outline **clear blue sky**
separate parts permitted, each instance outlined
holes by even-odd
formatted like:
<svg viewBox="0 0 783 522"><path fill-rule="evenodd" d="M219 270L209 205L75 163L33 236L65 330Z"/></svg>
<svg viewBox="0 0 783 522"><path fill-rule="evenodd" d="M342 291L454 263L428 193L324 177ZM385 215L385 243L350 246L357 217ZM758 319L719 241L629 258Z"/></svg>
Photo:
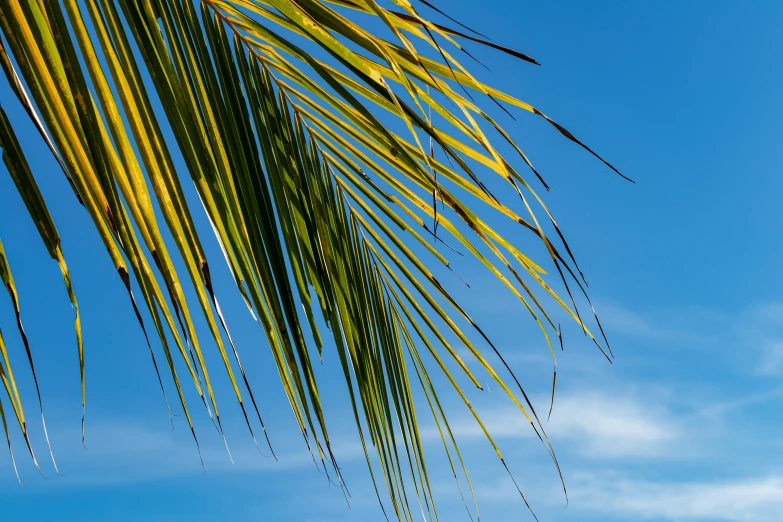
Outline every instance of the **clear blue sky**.
<svg viewBox="0 0 783 522"><path fill-rule="evenodd" d="M783 510L783 277L782 270L783 179L779 140L783 132L783 4L778 2L451 1L448 11L504 44L534 55L544 66L535 67L489 52L477 52L493 71L481 77L531 103L565 125L638 183L625 183L534 116L522 114L507 124L554 189L545 197L589 277L594 298L617 356L613 367L572 327L566 330L566 350L559 360L559 394L548 428L561 461L571 501L566 509L553 466L520 419L493 389L471 395L498 436L508 461L542 522L582 522L610 520L774 522ZM55 454L65 477L54 476L39 431L33 438L48 481L40 478L15 439L24 488L18 486L7 455L0 451L0 508L6 521L202 521L225 520L313 522L384 520L370 489L339 379L333 352L326 351L322 375L333 436L340 436L337 453L353 496L350 507L310 462L279 386L260 327L252 322L220 263L213 262L216 284L281 460L276 463L255 453L225 381L219 385L234 465L205 419L198 419L207 473L203 475L182 416L172 432L142 337L121 286L87 219L31 126L24 124L20 137L58 224L82 309L88 369L87 451L80 445L78 369L68 304L56 266L48 257L7 176L0 174L0 231L20 289L27 330L36 355ZM551 359L522 308L495 283L466 263L460 271L474 289L457 291L471 313L490 333L529 387L540 410L546 410ZM461 410L453 407L451 418L466 455L484 522L532 520L488 447ZM427 442L438 476L434 487L443 520L469 520L439 454L437 438ZM0 325L21 374L25 365L9 302L1 298ZM13 121L23 121L22 110L3 81L0 100ZM28 383L24 388L31 425L35 418L34 394ZM208 242L208 254L220 260L215 244Z"/></svg>

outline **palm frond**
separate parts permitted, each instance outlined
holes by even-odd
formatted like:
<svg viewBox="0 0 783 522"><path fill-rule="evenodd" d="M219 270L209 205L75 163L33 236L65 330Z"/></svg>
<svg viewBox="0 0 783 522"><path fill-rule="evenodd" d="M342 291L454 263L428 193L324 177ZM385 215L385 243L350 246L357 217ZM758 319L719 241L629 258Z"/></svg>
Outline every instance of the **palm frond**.
<svg viewBox="0 0 783 522"><path fill-rule="evenodd" d="M393 8L375 0L34 0L0 1L0 27L11 54L0 48L0 60L11 87L54 156L93 223L126 290L158 372L153 343L143 318L150 317L194 440L196 434L175 360L180 358L208 415L223 434L218 404L203 352L208 345L216 346L251 435L266 428L212 283L210 266L185 188L189 174L241 297L265 332L283 387L310 455L344 488L312 363L328 345L338 355L357 428L379 502L384 485L392 517L412 521L412 502L437 519L413 390L422 389L458 486L463 474L473 505L475 498L460 451L430 375L436 371L452 385L508 471L501 451L468 400L462 379L481 389L481 379L458 354L464 348L526 417L556 462L552 446L525 391L488 336L436 278L435 266L450 267L449 254L473 256L516 297L538 326L554 360L553 336L561 337L544 296L568 314L597 345L608 347L599 322L600 342L577 311L571 284L587 296L575 258L543 201L495 143L507 148L549 189L520 146L475 99L486 97L490 106L517 107L544 119L564 136L598 157L591 149L536 108L477 80L451 53L467 40L536 64L535 59L472 34L432 22L406 0L392 0ZM8 119L1 113L0 137L4 162L52 257L58 262L74 308L84 403L85 373L78 309L56 228ZM515 222L542 243L572 303L564 301L546 280L546 271L481 216L488 209ZM23 434L28 430L3 343L3 382ZM497 174L524 211L518 215L482 177ZM16 289L0 248L0 267L23 335ZM499 372L485 356L488 346L504 366ZM183 156L188 173L175 169L174 152ZM204 318L208 332L197 332L195 317ZM470 329L484 339L478 346ZM188 275L174 268L181 261Z"/></svg>

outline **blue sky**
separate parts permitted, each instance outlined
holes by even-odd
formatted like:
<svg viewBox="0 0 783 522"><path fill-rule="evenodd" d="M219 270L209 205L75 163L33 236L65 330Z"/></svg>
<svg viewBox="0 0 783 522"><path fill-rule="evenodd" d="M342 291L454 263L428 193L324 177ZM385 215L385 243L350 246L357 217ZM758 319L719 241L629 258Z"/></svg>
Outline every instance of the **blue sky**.
<svg viewBox="0 0 783 522"><path fill-rule="evenodd" d="M589 277L593 297L617 357L612 366L571 326L565 328L566 351L559 357L558 396L548 429L563 469L571 500L567 508L552 463L520 417L494 390L471 393L541 521L572 522L608 520L773 522L783 510L783 280L779 268L783 245L776 232L783 219L780 136L783 131L783 35L779 29L783 5L777 2L538 2L454 0L448 11L505 44L533 55L544 65L539 68L483 51L478 53L493 71L481 77L544 110L638 182L626 183L533 116L522 114L506 124L554 189L544 196ZM69 307L55 263L49 259L7 176L0 175L0 231L21 293L23 312L42 381L50 435L64 478L53 475L40 432L33 435L47 480L41 479L15 440L24 488L18 486L7 456L0 451L0 505L8 520L148 521L233 519L307 522L384 520L370 489L332 351L320 371L331 430L352 496L351 508L315 469L297 433L259 326L251 321L224 268L213 262L217 289L267 421L280 462L260 456L253 448L225 382L218 383L234 465L206 419L197 418L207 473L203 474L182 416L172 432L145 345L126 298L85 212L77 206L62 177L3 81L0 101L15 123L60 231L82 310L88 369L87 451L81 446L78 371ZM546 349L520 305L468 261L455 267L473 286L472 290L451 286L518 371L539 409L546 411L551 365ZM480 433L452 398L451 419L466 456L484 521L532 520ZM434 487L443 520L468 520L438 448L439 442L425 422L425 438L437 477ZM0 299L0 325L21 374L25 364L8 299ZM29 418L35 419L34 393L28 382L23 385ZM205 246L214 260L221 257L213 241Z"/></svg>

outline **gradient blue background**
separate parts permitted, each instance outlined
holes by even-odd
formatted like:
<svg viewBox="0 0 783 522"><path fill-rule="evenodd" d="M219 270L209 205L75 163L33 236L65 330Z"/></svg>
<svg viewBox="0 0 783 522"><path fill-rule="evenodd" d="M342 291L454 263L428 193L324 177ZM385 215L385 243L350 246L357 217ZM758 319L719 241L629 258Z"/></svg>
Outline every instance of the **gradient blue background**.
<svg viewBox="0 0 783 522"><path fill-rule="evenodd" d="M559 357L559 393L549 428L571 495L567 509L552 462L519 416L495 389L470 394L499 440L506 457L541 520L579 522L610 520L776 522L783 511L783 283L779 226L783 219L780 137L783 133L783 5L778 2L575 2L461 1L449 2L448 11L505 44L531 54L544 65L538 68L492 52L475 51L493 72L473 68L483 79L533 104L562 123L638 183L627 184L535 116L517 112L517 121L503 120L554 189L545 197L589 277L593 296L617 356L613 367L571 326L566 327L566 352ZM0 513L8 521L258 520L304 522L384 520L370 486L333 352L327 348L320 377L336 451L352 494L351 507L313 466L293 422L259 326L252 322L229 279L213 239L205 241L221 298L281 461L261 457L252 446L224 378L217 382L234 465L191 394L189 402L199 428L206 469L204 476L182 416L172 432L142 337L120 283L84 213L4 81L0 99L19 132L60 231L82 310L88 375L87 451L81 446L78 371L70 312L56 265L49 259L8 177L0 174L0 231L20 289L26 325L37 359L54 451L65 477L54 476L39 429L33 434L47 480L39 478L17 437L14 444L24 487L18 487L7 455L0 450ZM523 308L471 262L454 265L473 286L471 291L447 281L518 371L541 411L547 409L552 361ZM484 521L532 520L487 444L450 395L452 423L466 455ZM442 520L468 520L428 424L424 436L433 459L434 488ZM0 323L23 385L30 422L34 425L36 407L9 301L0 298ZM198 206L191 206L203 230L207 225ZM509 235L518 232L497 221ZM213 349L209 363L219 366Z"/></svg>

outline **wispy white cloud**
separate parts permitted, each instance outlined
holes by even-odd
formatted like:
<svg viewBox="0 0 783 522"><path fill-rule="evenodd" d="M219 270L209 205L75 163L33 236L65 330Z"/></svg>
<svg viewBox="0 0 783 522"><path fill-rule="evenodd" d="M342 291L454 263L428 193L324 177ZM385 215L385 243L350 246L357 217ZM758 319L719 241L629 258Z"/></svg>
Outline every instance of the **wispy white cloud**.
<svg viewBox="0 0 783 522"><path fill-rule="evenodd" d="M751 308L743 314L741 320L735 328L736 335L742 339L745 346L760 355L757 359L757 369L760 374L771 375L783 372L783 304L771 303Z"/></svg>
<svg viewBox="0 0 783 522"><path fill-rule="evenodd" d="M753 368L758 373L764 375L771 375L783 372L783 303L768 303L748 308L736 316L729 324L729 334L735 345L745 353L749 353L757 355L753 359Z"/></svg>
<svg viewBox="0 0 783 522"><path fill-rule="evenodd" d="M567 479L569 498L566 520L581 520L583 516L592 520L597 516L604 520L646 520L680 522L779 522L783 507L783 475L775 474L720 481L694 480L651 480L615 471L582 471L569 474ZM476 490L481 500L501 503L519 503L519 493L507 480L490 486L482 485ZM561 509L563 500L562 490L554 486L548 489L537 487L528 488L529 495L538 499L536 510L546 511L545 507Z"/></svg>
<svg viewBox="0 0 783 522"><path fill-rule="evenodd" d="M695 521L778 522L783 512L783 475L773 475L742 480L721 482L658 482L611 475L600 475L584 473L571 482L572 505L578 509L616 516L623 519L659 519L675 521L691 520Z"/></svg>
<svg viewBox="0 0 783 522"><path fill-rule="evenodd" d="M649 403L629 395L621 396L594 390L586 390L579 392L570 392L557 398L553 415L546 427L549 436L559 443L564 443L583 455L593 457L622 457L626 456L645 457L660 455L680 436L680 429L670 411L656 403ZM512 407L495 410L481 416L489 431L496 439L534 437L533 431L520 412ZM454 433L461 440L483 439L484 435L480 428L470 416L450 422ZM428 436L438 436L436 431L426 430Z"/></svg>
<svg viewBox="0 0 783 522"><path fill-rule="evenodd" d="M303 440L295 437L275 445L277 460L273 459L261 439L259 443L265 455L260 454L247 434L229 439L230 456L221 438L213 431L205 430L200 435L198 450L188 429L171 431L160 425L152 426L136 419L126 419L93 423L88 426L86 451L81 444L81 437L78 431L64 427L50 426L50 431L58 434L53 440L55 456L64 477L45 482L66 486L136 482L141 482L176 476L197 476L205 473L276 473L315 466ZM349 437L339 437L345 442L332 447L339 462L346 462L362 455L360 447ZM38 474L17 443L17 460L22 480L28 486L36 486ZM43 473L50 477L55 475L50 462L41 450L44 446L34 442ZM6 474L0 479L0 483L14 481L13 474Z"/></svg>
<svg viewBox="0 0 783 522"><path fill-rule="evenodd" d="M611 333L636 338L641 338L658 341L690 338L693 334L674 323L666 314L636 311L610 303L602 303L599 308L602 321Z"/></svg>
<svg viewBox="0 0 783 522"><path fill-rule="evenodd" d="M603 323L610 335L661 343L673 346L687 346L691 349L715 347L720 348L721 357L735 364L735 369L748 373L767 375L783 373L783 303L772 302L755 305L736 310L714 309L699 307L691 307L651 310L634 310L611 303L601 303L599 309Z"/></svg>
<svg viewBox="0 0 783 522"><path fill-rule="evenodd" d="M552 435L579 441L580 450L592 456L650 456L657 455L664 451L666 445L676 439L681 433L671 413L664 408L651 402L642 402L639 398L611 396L601 392L589 392L569 395L559 399L555 415L552 419L550 431Z"/></svg>
<svg viewBox="0 0 783 522"><path fill-rule="evenodd" d="M777 374L783 372L783 339L779 340L776 339L768 342L764 347L764 349L760 371L766 374Z"/></svg>

